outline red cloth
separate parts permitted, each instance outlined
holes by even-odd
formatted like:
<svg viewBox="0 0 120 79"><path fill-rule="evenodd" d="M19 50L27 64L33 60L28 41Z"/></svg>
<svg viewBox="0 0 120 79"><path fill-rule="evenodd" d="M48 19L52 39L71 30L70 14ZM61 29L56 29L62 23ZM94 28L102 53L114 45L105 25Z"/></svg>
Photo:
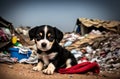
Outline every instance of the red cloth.
<svg viewBox="0 0 120 79"><path fill-rule="evenodd" d="M97 73L98 74L100 69L97 63L96 62L90 63L92 62L84 62L80 64L78 64L69 68L62 68L58 70L59 73L64 74L74 74L83 73L90 72Z"/></svg>

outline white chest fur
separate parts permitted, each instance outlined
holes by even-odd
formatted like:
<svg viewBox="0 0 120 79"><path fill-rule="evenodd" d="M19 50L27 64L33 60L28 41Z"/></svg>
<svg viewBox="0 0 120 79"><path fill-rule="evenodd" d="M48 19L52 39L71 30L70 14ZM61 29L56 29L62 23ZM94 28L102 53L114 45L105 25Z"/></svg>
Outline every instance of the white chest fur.
<svg viewBox="0 0 120 79"><path fill-rule="evenodd" d="M44 65L48 65L49 63L50 58L51 59L55 59L53 58L58 54L55 52L49 54L45 54L47 53L43 52L40 54L38 54L39 59L42 59L44 63Z"/></svg>

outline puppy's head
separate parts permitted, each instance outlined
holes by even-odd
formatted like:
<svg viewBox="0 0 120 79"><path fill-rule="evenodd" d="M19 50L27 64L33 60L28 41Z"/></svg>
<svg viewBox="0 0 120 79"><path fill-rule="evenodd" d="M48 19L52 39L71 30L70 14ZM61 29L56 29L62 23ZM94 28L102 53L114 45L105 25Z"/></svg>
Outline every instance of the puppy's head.
<svg viewBox="0 0 120 79"><path fill-rule="evenodd" d="M29 34L30 40L33 40L34 39L38 49L42 51L46 51L50 50L53 45L55 42L59 43L62 39L63 38L63 34L60 30L55 27L54 27L47 25L41 25L43 26L39 26L32 28L33 29L29 30Z"/></svg>

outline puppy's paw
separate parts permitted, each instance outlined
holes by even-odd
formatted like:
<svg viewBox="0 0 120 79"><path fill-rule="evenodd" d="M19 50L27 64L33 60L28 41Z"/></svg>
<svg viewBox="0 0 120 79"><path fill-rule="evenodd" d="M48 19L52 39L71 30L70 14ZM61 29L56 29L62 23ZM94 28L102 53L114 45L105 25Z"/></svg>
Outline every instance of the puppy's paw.
<svg viewBox="0 0 120 79"><path fill-rule="evenodd" d="M33 67L33 70L36 71L41 71L43 69L41 67L37 66Z"/></svg>
<svg viewBox="0 0 120 79"><path fill-rule="evenodd" d="M71 66L71 59L67 59L66 64L66 68L70 68Z"/></svg>
<svg viewBox="0 0 120 79"><path fill-rule="evenodd" d="M37 71L41 71L43 67L43 63L41 62L40 62L36 65L38 66L33 67L33 70Z"/></svg>
<svg viewBox="0 0 120 79"><path fill-rule="evenodd" d="M52 75L54 73L55 67L52 63L50 63L47 68L43 70L43 73L50 75Z"/></svg>

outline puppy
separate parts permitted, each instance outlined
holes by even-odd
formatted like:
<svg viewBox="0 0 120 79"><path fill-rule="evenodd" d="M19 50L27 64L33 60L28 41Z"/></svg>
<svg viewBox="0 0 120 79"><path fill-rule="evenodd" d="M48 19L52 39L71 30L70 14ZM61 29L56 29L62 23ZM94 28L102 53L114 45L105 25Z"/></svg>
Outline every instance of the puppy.
<svg viewBox="0 0 120 79"><path fill-rule="evenodd" d="M30 40L33 40L34 38L36 45L37 49L37 53L39 57L39 61L36 67L33 67L33 71L34 70L40 71L43 70L43 73L48 74L53 74L55 70L59 69L60 68L68 68L72 66L77 64L77 62L74 56L69 51L64 48L62 48L59 44L59 43L62 39L63 38L63 34L60 30L55 27L53 27L49 25L40 25L42 26L38 26L33 28L29 30L29 34Z"/></svg>

